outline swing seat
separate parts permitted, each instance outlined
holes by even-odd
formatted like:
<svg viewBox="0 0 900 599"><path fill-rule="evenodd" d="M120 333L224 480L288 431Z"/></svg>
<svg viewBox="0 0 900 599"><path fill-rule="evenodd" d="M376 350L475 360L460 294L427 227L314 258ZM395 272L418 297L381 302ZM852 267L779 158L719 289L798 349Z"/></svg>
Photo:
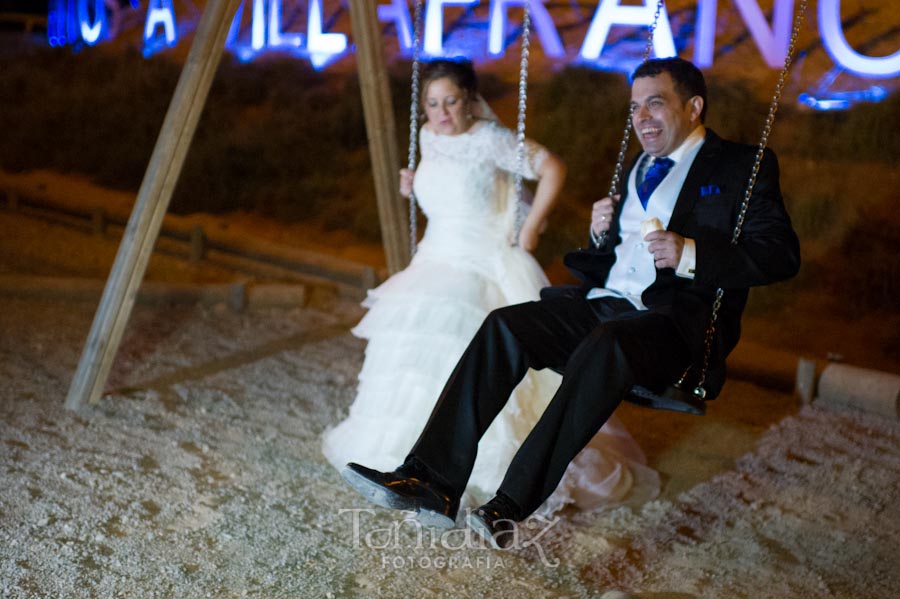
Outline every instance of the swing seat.
<svg viewBox="0 0 900 599"><path fill-rule="evenodd" d="M634 385L624 399L630 403L644 407L681 412L696 415L706 415L706 402L691 393L685 391L678 387L671 385L660 393L656 393L640 385Z"/></svg>

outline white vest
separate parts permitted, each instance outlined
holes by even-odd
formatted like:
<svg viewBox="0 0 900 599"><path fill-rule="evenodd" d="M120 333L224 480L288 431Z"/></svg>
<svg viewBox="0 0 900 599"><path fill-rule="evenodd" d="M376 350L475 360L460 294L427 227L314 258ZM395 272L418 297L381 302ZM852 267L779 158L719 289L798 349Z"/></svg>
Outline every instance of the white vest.
<svg viewBox="0 0 900 599"><path fill-rule="evenodd" d="M622 297L628 300L638 309L646 309L641 300L641 293L655 281L656 273L653 256L647 249L648 243L644 241L640 233L641 222L654 217L658 218L666 229L687 174L702 144L698 143L689 148L673 166L649 198L646 211L642 206L637 193L637 175L639 168L633 168L628 179L626 199L619 219L621 242L615 249L616 259L607 279L605 288L592 289L587 295L588 299L607 296ZM643 153L638 160L638 166L644 159Z"/></svg>

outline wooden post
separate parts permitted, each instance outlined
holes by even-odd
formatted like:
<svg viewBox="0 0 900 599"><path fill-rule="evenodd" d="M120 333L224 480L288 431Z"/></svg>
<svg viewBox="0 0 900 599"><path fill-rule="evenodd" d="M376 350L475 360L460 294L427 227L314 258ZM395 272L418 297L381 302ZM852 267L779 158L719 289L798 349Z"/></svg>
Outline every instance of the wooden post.
<svg viewBox="0 0 900 599"><path fill-rule="evenodd" d="M201 262L205 255L205 235L201 225L195 225L190 232L190 262L195 264Z"/></svg>
<svg viewBox="0 0 900 599"><path fill-rule="evenodd" d="M240 0L209 0L205 7L141 186L74 377L65 404L66 409L78 410L85 402L96 403L101 396L159 231L209 90L223 51L227 33Z"/></svg>
<svg viewBox="0 0 900 599"><path fill-rule="evenodd" d="M360 283L363 290L367 290L372 289L377 286L378 282L377 274L374 268L370 266L365 266L362 271L360 278Z"/></svg>
<svg viewBox="0 0 900 599"><path fill-rule="evenodd" d="M91 229L94 234L101 235L105 233L107 221L105 210L101 207L96 207L91 212Z"/></svg>
<svg viewBox="0 0 900 599"><path fill-rule="evenodd" d="M381 228L388 269L393 273L403 269L410 261L409 223L408 210L398 191L400 161L398 152L389 83L382 48L382 42L377 17L377 5L371 0L351 0L350 5L352 32L357 49L356 57L373 174Z"/></svg>

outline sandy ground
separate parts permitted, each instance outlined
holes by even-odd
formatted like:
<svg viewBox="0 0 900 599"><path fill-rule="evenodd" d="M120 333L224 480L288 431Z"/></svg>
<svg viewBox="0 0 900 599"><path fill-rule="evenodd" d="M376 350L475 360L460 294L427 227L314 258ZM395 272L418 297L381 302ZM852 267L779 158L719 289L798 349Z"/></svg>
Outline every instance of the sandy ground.
<svg viewBox="0 0 900 599"><path fill-rule="evenodd" d="M319 454L319 434L342 417L352 399L364 345L347 332L361 314L354 302L313 294L309 305L232 312L225 306L139 305L133 313L103 400L78 414L64 410L63 402L96 308L95 302L0 295L0 468L0 597L600 597L616 589L641 598L894 598L900 582L896 561L900 535L900 423L866 414L802 406L788 393L761 386L758 381L733 379L703 419L624 406L619 412L665 481L661 498L645 505L591 513L565 512L559 520L530 521L514 551L498 552L485 548L461 530L441 535L364 504ZM103 264L85 267L75 256L112 256L118 241L0 211L0 272L96 277ZM208 279L202 265L186 266L174 256L154 256L153 275Z"/></svg>

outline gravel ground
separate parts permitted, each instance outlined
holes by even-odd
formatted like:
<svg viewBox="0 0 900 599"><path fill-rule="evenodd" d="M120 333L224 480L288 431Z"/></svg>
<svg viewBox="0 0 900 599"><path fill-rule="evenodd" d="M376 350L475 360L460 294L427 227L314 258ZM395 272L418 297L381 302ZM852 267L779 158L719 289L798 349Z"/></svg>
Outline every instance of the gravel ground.
<svg viewBox="0 0 900 599"><path fill-rule="evenodd" d="M651 462L665 470L666 455L710 452L708 444L698 449L698 430L728 426L753 438L753 450L734 459L721 452L703 459L727 466L674 496L672 490L698 478L690 469L703 461L677 458L662 498L637 509L622 508L602 513L567 513L558 521L532 521L516 551L498 552L484 548L460 531L440 536L383 510L370 510L340 479L319 453L319 433L340 418L352 398L363 347L346 329L360 315L352 303L235 313L225 308L137 306L104 397L96 406L76 414L62 409L63 401L95 308L91 302L0 299L0 371L4 383L0 396L3 483L0 496L0 594L4 597L524 597L594 597L616 588L644 598L733 597L894 597L900 581L895 559L900 531L900 425L876 417L803 408L760 430L758 423L676 418L659 433L672 439L666 449L647 437ZM786 398L744 382L728 386L729 402Z"/></svg>
<svg viewBox="0 0 900 599"><path fill-rule="evenodd" d="M232 311L222 305L138 305L132 314L102 401L76 414L62 407L97 305L94 301L19 296L7 290L0 298L0 597L31 598L278 597L613 597L616 590L643 599L734 598L894 598L900 582L896 559L900 536L900 423L869 415L801 406L789 394L733 379L703 419L622 406L621 416L665 481L660 499L645 505L596 513L565 512L558 520L531 520L514 550L498 552L483 547L461 530L441 535L386 511L370 508L347 487L319 453L319 434L343 416L353 396L364 345L347 332L362 313L355 303L315 292L308 306ZM0 275L103 276L118 241L0 212ZM148 276L183 281L216 281L231 275L160 254L152 260Z"/></svg>

